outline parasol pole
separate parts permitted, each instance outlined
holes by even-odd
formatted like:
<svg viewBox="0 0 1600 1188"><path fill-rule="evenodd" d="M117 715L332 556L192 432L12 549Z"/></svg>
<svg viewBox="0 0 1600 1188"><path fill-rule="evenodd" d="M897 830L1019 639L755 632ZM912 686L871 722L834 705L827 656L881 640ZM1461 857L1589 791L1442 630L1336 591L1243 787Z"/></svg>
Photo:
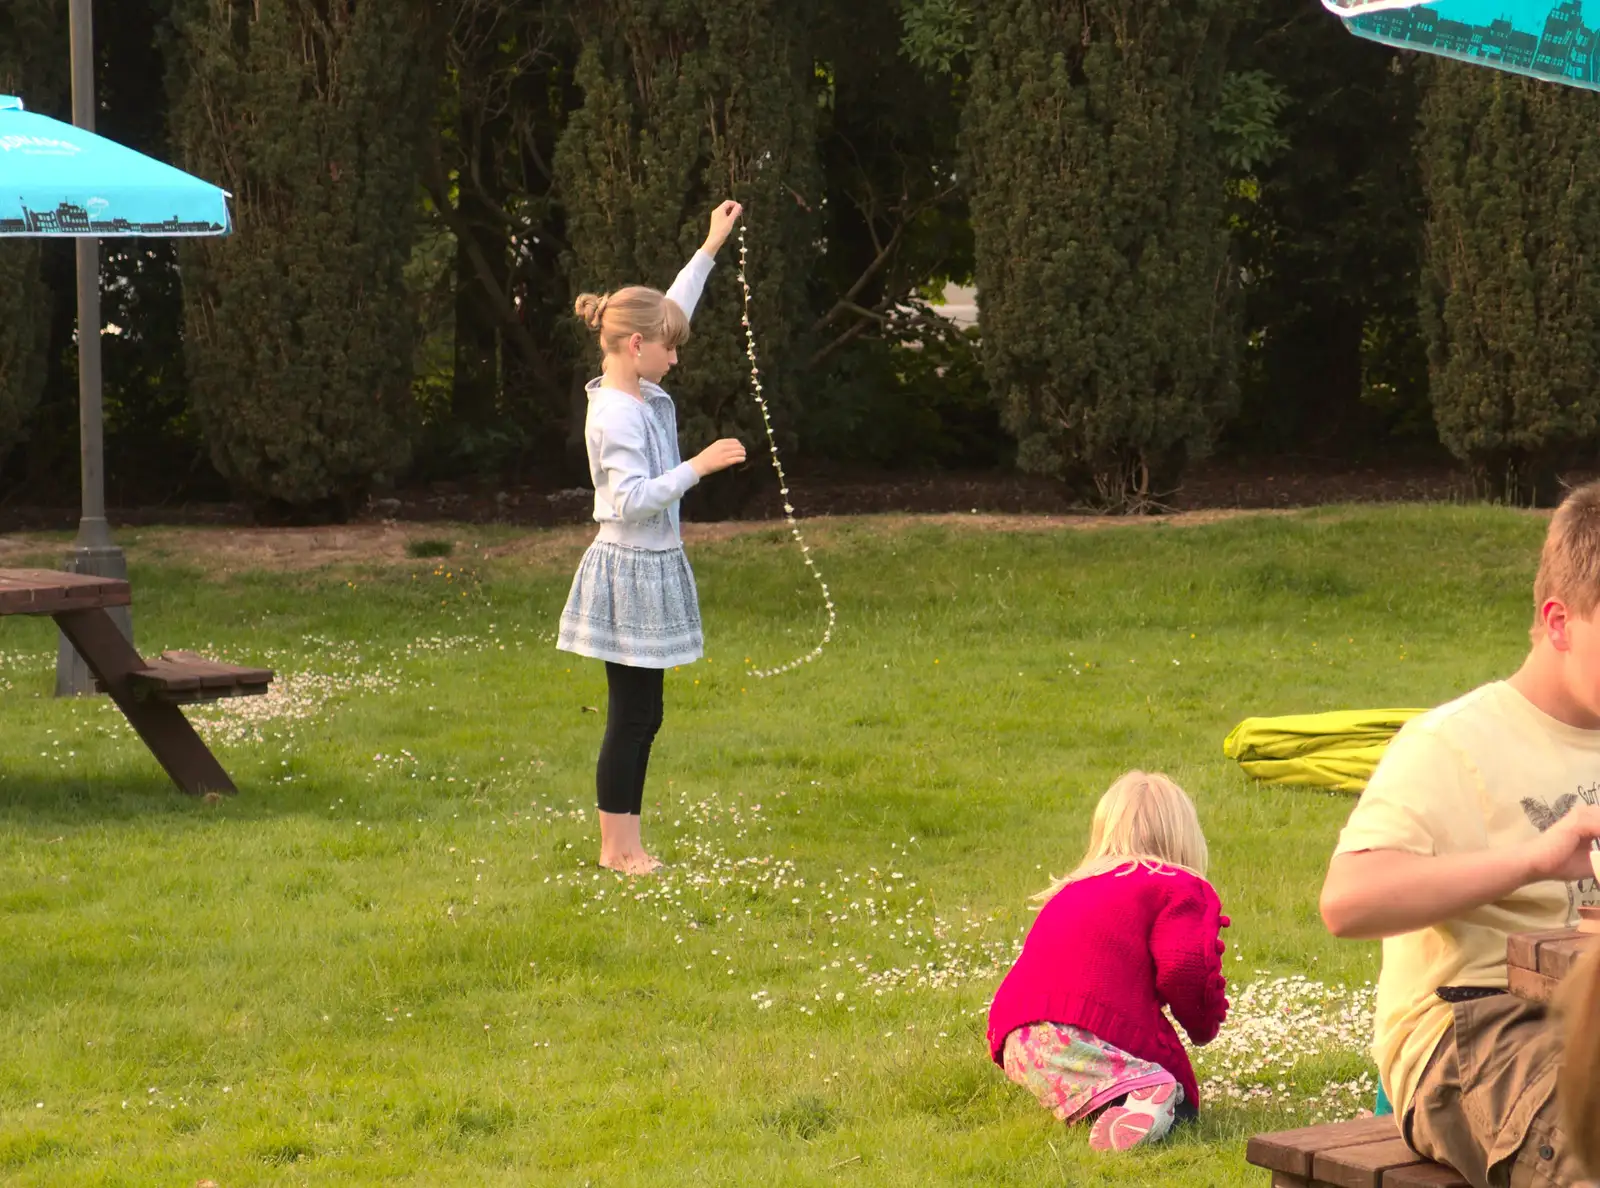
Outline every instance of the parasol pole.
<svg viewBox="0 0 1600 1188"><path fill-rule="evenodd" d="M126 557L112 542L105 513L99 239L86 236L76 238L81 479L81 514L78 533L65 566L69 571L123 579L127 577ZM95 61L91 0L69 0L73 124L92 133L95 125L94 75ZM71 644L62 635L58 649L56 696L68 696L94 692L92 675ZM132 638L131 616L125 607L111 612L126 637Z"/></svg>

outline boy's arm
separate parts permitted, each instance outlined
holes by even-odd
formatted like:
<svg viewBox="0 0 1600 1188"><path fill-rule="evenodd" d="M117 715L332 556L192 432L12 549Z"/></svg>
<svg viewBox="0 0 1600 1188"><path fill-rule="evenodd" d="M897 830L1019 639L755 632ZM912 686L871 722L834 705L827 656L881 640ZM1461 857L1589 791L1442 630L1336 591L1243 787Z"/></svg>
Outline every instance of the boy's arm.
<svg viewBox="0 0 1600 1188"><path fill-rule="evenodd" d="M1376 939L1434 926L1496 901L1529 884L1549 880L1571 881L1593 875L1589 857L1592 841L1600 835L1600 806L1583 805L1575 808L1536 839L1510 848L1440 855L1425 855L1381 848L1336 854L1330 864L1320 899L1321 915L1328 929L1338 937Z"/></svg>

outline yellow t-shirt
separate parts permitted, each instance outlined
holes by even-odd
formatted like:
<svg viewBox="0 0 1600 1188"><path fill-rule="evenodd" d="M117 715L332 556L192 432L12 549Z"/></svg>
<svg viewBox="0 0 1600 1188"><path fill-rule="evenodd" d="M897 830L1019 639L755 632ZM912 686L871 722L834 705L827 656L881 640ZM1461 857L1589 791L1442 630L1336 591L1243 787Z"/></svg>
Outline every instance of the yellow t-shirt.
<svg viewBox="0 0 1600 1188"><path fill-rule="evenodd" d="M1505 682L1494 682L1408 722L1393 739L1341 834L1335 853L1389 849L1429 856L1475 852L1522 843L1535 837L1579 803L1600 803L1600 732L1573 728L1546 715ZM1386 1092L1400 1116L1404 1116L1431 1053L1450 1027L1451 1009L1434 991L1443 985L1506 986L1506 937L1511 933L1573 926L1578 904L1600 902L1600 887L1589 878L1578 883L1538 882L1446 923L1384 939L1372 1052Z"/></svg>

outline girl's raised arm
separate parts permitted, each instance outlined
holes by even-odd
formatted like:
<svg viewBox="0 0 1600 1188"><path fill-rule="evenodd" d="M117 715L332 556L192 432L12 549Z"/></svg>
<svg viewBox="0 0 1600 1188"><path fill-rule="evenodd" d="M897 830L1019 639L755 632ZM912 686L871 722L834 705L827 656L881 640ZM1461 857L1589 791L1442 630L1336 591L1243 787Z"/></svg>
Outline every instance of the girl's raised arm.
<svg viewBox="0 0 1600 1188"><path fill-rule="evenodd" d="M683 268L665 295L681 308L686 318L692 319L694 311L702 294L706 282L714 265L713 259L701 248Z"/></svg>
<svg viewBox="0 0 1600 1188"><path fill-rule="evenodd" d="M681 308L687 318L691 319L714 263L714 258L725 242L742 211L740 204L726 200L713 210L707 237L702 246L680 272L665 295Z"/></svg>

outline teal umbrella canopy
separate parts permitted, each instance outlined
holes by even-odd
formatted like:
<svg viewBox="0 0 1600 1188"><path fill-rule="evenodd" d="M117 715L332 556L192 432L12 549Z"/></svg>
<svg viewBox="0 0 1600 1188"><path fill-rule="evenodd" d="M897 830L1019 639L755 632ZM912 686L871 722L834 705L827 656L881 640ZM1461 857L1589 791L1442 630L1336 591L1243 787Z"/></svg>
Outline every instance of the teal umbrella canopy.
<svg viewBox="0 0 1600 1188"><path fill-rule="evenodd" d="M231 227L226 191L93 133L27 111L19 98L0 95L0 235L82 237L161 236L212 236L229 234Z"/></svg>
<svg viewBox="0 0 1600 1188"><path fill-rule="evenodd" d="M1592 0L1587 10L1582 0L1437 0L1428 4L1414 0L1323 0L1324 6L1341 18L1351 33L1398 48L1421 51L1567 85L1600 90L1600 4Z"/></svg>

